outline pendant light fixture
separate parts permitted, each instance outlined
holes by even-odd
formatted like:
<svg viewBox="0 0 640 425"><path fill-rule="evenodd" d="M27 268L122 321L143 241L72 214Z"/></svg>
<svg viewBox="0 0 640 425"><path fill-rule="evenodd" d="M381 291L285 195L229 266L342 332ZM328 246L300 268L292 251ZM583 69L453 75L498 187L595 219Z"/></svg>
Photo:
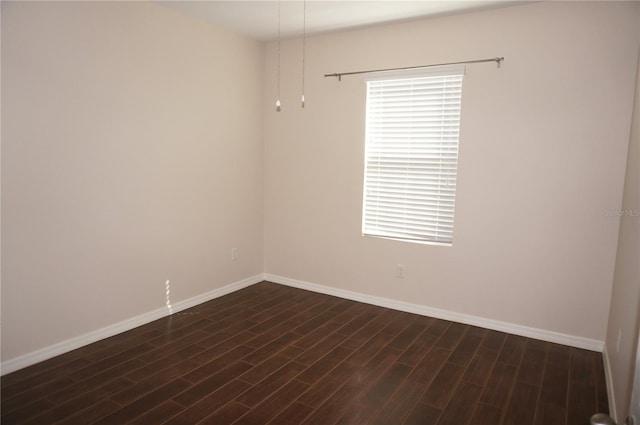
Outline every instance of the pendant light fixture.
<svg viewBox="0 0 640 425"><path fill-rule="evenodd" d="M301 107L304 108L305 106L305 98L304 94L305 90L305 67L306 45L306 0L303 0L303 24L302 47L302 86Z"/></svg>
<svg viewBox="0 0 640 425"><path fill-rule="evenodd" d="M282 1L278 0L278 28L277 51L277 62L278 60L277 67L277 98L275 106L276 106L276 111L279 112L281 111L280 92L280 79L281 57L281 2Z"/></svg>
<svg viewBox="0 0 640 425"><path fill-rule="evenodd" d="M275 103L276 111L280 112L282 108L280 97L281 75L281 0L278 0L278 26L277 49L277 98ZM302 62L301 66L302 80L301 108L305 108L305 94L304 96L305 88L306 44L306 0L303 0L303 23L302 46Z"/></svg>

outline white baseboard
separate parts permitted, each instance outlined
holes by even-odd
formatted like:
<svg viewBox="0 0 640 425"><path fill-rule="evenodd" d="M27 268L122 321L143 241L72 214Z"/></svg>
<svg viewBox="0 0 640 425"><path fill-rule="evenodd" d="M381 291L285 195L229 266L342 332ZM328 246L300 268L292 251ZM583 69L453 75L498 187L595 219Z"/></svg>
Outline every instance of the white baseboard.
<svg viewBox="0 0 640 425"><path fill-rule="evenodd" d="M264 280L293 287L384 307L407 312L471 325L545 341L593 351L602 352L605 342L596 340L529 327L494 320L410 303L340 289L288 278L271 274L264 274Z"/></svg>
<svg viewBox="0 0 640 425"><path fill-rule="evenodd" d="M163 307L143 314L85 334L24 355L19 357L4 361L0 364L1 376L23 368L98 341L132 329L169 315L168 307ZM260 274L222 287L177 303L172 305L173 314L252 285L262 281L264 276Z"/></svg>
<svg viewBox="0 0 640 425"><path fill-rule="evenodd" d="M609 407L609 414L614 420L618 421L617 411L616 407L612 373L611 369L610 358L608 352L608 348L605 343L602 353L603 353L603 357L604 369L607 392Z"/></svg>
<svg viewBox="0 0 640 425"><path fill-rule="evenodd" d="M402 311L471 325L517 335L589 350L603 352L605 342L503 322L454 312L340 289L270 274L259 274L177 303L172 306L174 314L181 311L252 285L265 280L284 285ZM1 376L103 339L110 337L169 315L167 308L163 307L155 310L56 344L0 363ZM605 350L604 356L608 395L612 412L611 416L615 418L615 405L613 399L610 368Z"/></svg>

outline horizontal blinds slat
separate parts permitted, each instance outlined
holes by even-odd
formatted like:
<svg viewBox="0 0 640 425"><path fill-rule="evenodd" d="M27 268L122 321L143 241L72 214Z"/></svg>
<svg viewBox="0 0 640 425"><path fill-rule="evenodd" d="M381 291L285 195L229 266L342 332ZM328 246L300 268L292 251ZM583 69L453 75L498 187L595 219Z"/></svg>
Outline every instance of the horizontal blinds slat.
<svg viewBox="0 0 640 425"><path fill-rule="evenodd" d="M444 237L453 233L453 226L445 227L436 225L420 227L416 227L401 225L403 224L398 225L383 223L376 223L379 224L375 227L369 227L368 229L373 232L379 229L388 232L398 232L402 231L407 233L413 236L423 234L425 233L431 235L438 234Z"/></svg>
<svg viewBox="0 0 640 425"><path fill-rule="evenodd" d="M452 242L462 86L462 74L367 81L367 94L366 146L363 227L364 234L412 240L432 241L448 243Z"/></svg>
<svg viewBox="0 0 640 425"><path fill-rule="evenodd" d="M374 193L372 194L368 194L369 199L366 202L370 209L373 209L381 211L388 210L401 210L414 207L417 208L421 208L429 205L442 207L442 212L445 213L447 208L449 208L453 211L455 200L455 196L453 193L448 196L440 196L437 194L428 195L421 199L416 197L400 196L395 197L391 196L375 196L378 194Z"/></svg>
<svg viewBox="0 0 640 425"><path fill-rule="evenodd" d="M372 198L378 196L378 197L387 196L392 198L396 197L407 198L413 197L419 199L423 197L427 199L434 196L445 198L447 195L451 197L455 196L455 189L453 185L432 184L430 187L422 187L418 185L409 186L384 182L386 183L381 184L367 185L367 196Z"/></svg>
<svg viewBox="0 0 640 425"><path fill-rule="evenodd" d="M453 232L453 227L436 226L422 227L417 228L401 225L388 225L384 223L377 223L373 226L368 226L364 228L365 234L376 235L377 231L383 233L378 236L387 236L384 233L393 232L395 233L394 237L403 237L400 232L404 232L408 236L415 239L417 236L426 235L432 237L435 235L439 235L442 239L441 240L451 236Z"/></svg>
<svg viewBox="0 0 640 425"><path fill-rule="evenodd" d="M433 202L429 204L424 203L412 207L408 206L402 209L392 208L385 205L375 208L370 207L365 215L369 217L379 216L382 217L390 217L394 216L401 217L409 216L414 217L442 217L444 220L453 219L452 215L454 207L453 202L441 203L443 202ZM431 212L425 213L426 206L438 207L437 208L433 208Z"/></svg>
<svg viewBox="0 0 640 425"><path fill-rule="evenodd" d="M430 183L428 182L434 182L437 187L444 186L443 189L449 186L453 186L455 183L455 175L450 172L445 175L435 174L430 176L426 175L422 178L415 176L405 176L397 173L389 175L385 173L370 173L370 183L366 186L370 189L389 187L397 191L398 186L405 187L410 187L414 186L418 188Z"/></svg>
<svg viewBox="0 0 640 425"><path fill-rule="evenodd" d="M436 233L427 235L421 234L414 234L404 231L397 232L387 231L380 231L377 229L373 230L369 229L363 229L363 234L365 235L395 239L411 242L422 242L426 241L440 243L448 245L452 239L452 234L445 234L441 235Z"/></svg>
<svg viewBox="0 0 640 425"><path fill-rule="evenodd" d="M367 228L371 229L375 229L376 227L388 229L406 229L415 233L420 231L429 232L433 232L437 231L442 232L453 232L453 221L445 222L439 218L436 218L428 221L426 220L410 222L399 218L396 220L385 218L376 217L369 220Z"/></svg>
<svg viewBox="0 0 640 425"><path fill-rule="evenodd" d="M417 150L414 152L407 150L401 152L381 149L377 151L374 147L371 157L365 161L368 166L393 169L400 167L405 168L416 168L416 170L449 166L455 167L457 163L457 150L449 149L439 151L431 151Z"/></svg>
<svg viewBox="0 0 640 425"><path fill-rule="evenodd" d="M407 216L418 217L442 217L446 220L453 217L446 218L453 213L453 208L454 206L452 202L447 203L433 202L432 205L438 205L440 208L436 210L425 211L424 204L415 206L413 207L407 206L401 209L395 208L385 208L385 204L374 208L369 208L367 215L371 217L375 216L386 217L403 217Z"/></svg>
<svg viewBox="0 0 640 425"><path fill-rule="evenodd" d="M387 226L403 227L416 229L423 228L440 228L444 229L447 228L452 229L453 223L453 218L448 218L440 216L427 216L423 217L413 216L409 214L405 215L388 216L381 216L374 214L366 217L380 225L385 222Z"/></svg>

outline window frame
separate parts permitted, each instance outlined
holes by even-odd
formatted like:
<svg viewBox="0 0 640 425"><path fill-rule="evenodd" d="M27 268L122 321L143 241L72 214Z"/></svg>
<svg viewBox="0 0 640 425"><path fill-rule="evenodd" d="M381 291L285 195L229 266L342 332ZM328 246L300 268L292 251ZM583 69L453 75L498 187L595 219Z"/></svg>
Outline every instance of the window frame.
<svg viewBox="0 0 640 425"><path fill-rule="evenodd" d="M366 77L366 92L365 141L362 216L362 235L367 236L423 244L443 246L452 246L455 214L455 199L457 188L458 165L462 108L462 90L465 67L460 65L453 65L422 69L416 69L401 71L388 71L373 73ZM407 193L407 187L414 187L420 176L427 176L425 186L433 188L453 187L453 189L439 190L431 197L438 200L433 207L425 208L414 206L427 199L426 189L420 189L421 197L412 208L407 208L407 202L396 201L396 205L404 205L394 210L399 214L403 209L406 218L408 209L413 218L405 219L392 219L391 225L373 225L373 217L385 216L381 211L388 213L394 209L391 201L381 206L385 201L375 203L375 211L371 211L371 203L369 193L372 186L377 188L379 194L381 185L372 184L373 176L370 170L374 158L386 158L380 152L385 150L397 153L397 149L390 140L378 142L378 156L371 154L373 119L372 108L384 107L384 100L374 105L370 100L372 86L400 81L418 81L418 85L427 81L435 82L435 78L443 81L438 85L446 88L445 93L440 96L424 96L420 99L439 100L445 104L439 114L421 111L419 115L424 115L419 123L429 126L428 119L438 116L442 118L442 122L453 117L453 121L445 125L441 123L439 139L435 137L416 137L418 130L414 131L416 108L411 107L406 113L408 126L410 126L409 137L404 136L397 138L407 145L419 146L423 150L439 145L441 152L437 158L444 158L448 161L446 166L439 172L428 171L419 173L414 170L420 166L411 165L413 156L395 157L406 160L407 173L411 175L406 186L393 193ZM388 229L401 222L411 225L416 223L422 225L423 230L419 231L392 231ZM381 134L388 130L383 128L390 120L383 111L378 110L377 125ZM456 81L455 88L449 91L445 80ZM377 175L393 174L383 169L390 166L382 165ZM445 199L446 195L450 205L446 207L440 205L440 198ZM458 95L451 104L448 96L453 92ZM455 145L455 156L451 157L452 150L443 151L445 144L448 150ZM456 112L451 116L451 105L456 106ZM449 124L457 122L452 133ZM423 165L430 161L423 158L419 163ZM433 227L434 231L423 231L427 227ZM414 99L412 94L407 94L406 98ZM379 135L379 139L390 138L383 135ZM396 116L401 121L406 116ZM391 198L384 195L377 198ZM442 231L449 226L449 231ZM392 168L403 169L395 166ZM416 217L421 215L422 219ZM444 133L448 134L445 138ZM447 182L444 186L443 181Z"/></svg>

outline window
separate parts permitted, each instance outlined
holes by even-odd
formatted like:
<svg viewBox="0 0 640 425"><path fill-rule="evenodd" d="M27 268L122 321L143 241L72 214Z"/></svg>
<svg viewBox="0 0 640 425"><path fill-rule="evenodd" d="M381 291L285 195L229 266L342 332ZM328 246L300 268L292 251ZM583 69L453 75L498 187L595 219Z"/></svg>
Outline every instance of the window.
<svg viewBox="0 0 640 425"><path fill-rule="evenodd" d="M433 71L425 71L396 74L383 73L377 74L367 80L366 138L365 149L365 172L363 196L363 234L409 241L451 245L453 240L453 229L462 87L464 67L440 67Z"/></svg>

